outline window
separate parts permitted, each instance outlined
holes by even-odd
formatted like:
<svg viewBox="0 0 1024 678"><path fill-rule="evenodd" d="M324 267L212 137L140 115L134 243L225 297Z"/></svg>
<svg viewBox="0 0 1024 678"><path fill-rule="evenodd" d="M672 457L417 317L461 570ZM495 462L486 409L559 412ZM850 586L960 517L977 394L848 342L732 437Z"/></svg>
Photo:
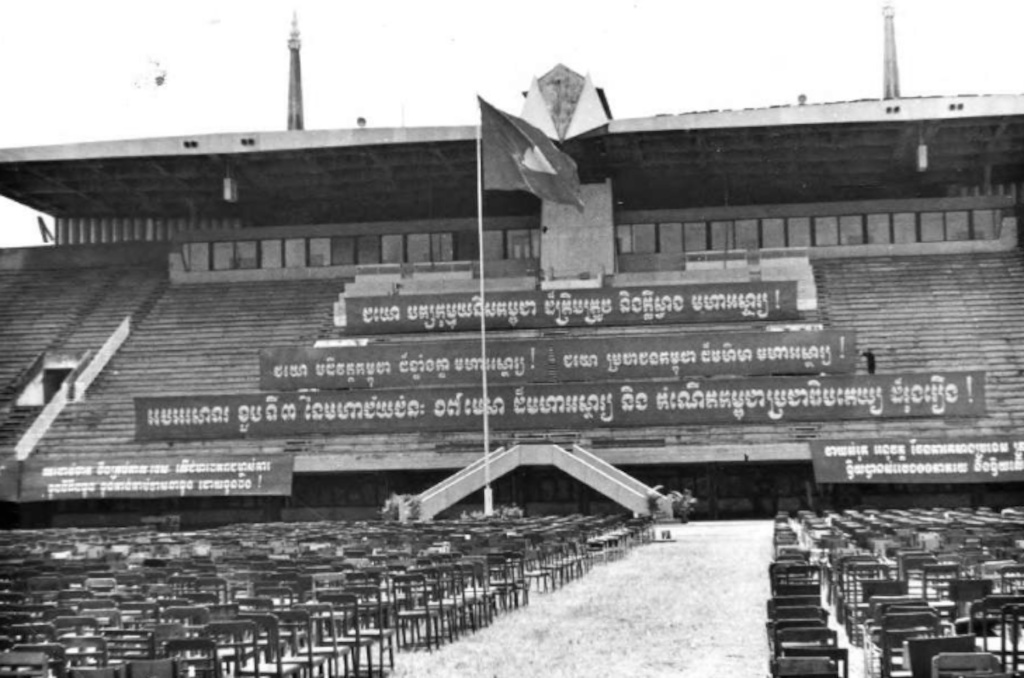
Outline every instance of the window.
<svg viewBox="0 0 1024 678"><path fill-rule="evenodd" d="M507 258L512 259L528 259L533 257L530 231L525 229L506 230L506 248Z"/></svg>
<svg viewBox="0 0 1024 678"><path fill-rule="evenodd" d="M357 264L377 264L381 263L381 242L380 237L371 235L358 236L356 244L357 248Z"/></svg>
<svg viewBox="0 0 1024 678"><path fill-rule="evenodd" d="M869 214L867 217L867 236L869 244L888 244L891 242L890 219L890 214Z"/></svg>
<svg viewBox="0 0 1024 678"><path fill-rule="evenodd" d="M407 261L411 263L422 263L431 261L430 254L430 234L426 233L408 234L406 241L407 249Z"/></svg>
<svg viewBox="0 0 1024 678"><path fill-rule="evenodd" d="M683 251L682 223L664 223L658 225L658 251L661 253L679 253Z"/></svg>
<svg viewBox="0 0 1024 678"><path fill-rule="evenodd" d="M735 221L735 248L743 250L760 249L758 226L758 222L754 219L748 219Z"/></svg>
<svg viewBox="0 0 1024 678"><path fill-rule="evenodd" d="M187 243L183 251L184 257L184 266L187 271L208 271L210 268L210 250L209 243L203 242L197 243Z"/></svg>
<svg viewBox="0 0 1024 678"><path fill-rule="evenodd" d="M786 246L785 237L785 221L780 218L768 218L762 220L761 224L763 241L763 247L768 248L783 248Z"/></svg>
<svg viewBox="0 0 1024 678"><path fill-rule="evenodd" d="M446 262L454 260L453 233L436 233L430 235L430 255L431 261L438 262Z"/></svg>
<svg viewBox="0 0 1024 678"><path fill-rule="evenodd" d="M618 254L633 254L633 246L631 225L620 225L615 228L616 234L616 243Z"/></svg>
<svg viewBox="0 0 1024 678"><path fill-rule="evenodd" d="M729 221L716 221L710 223L711 235L711 249L715 251L723 251L734 247L734 240L732 231L733 227L733 222Z"/></svg>
<svg viewBox="0 0 1024 678"><path fill-rule="evenodd" d="M341 265L352 265L356 263L356 241L354 237L331 237L331 263L336 266Z"/></svg>
<svg viewBox="0 0 1024 678"><path fill-rule="evenodd" d="M332 262L331 259L331 242L329 238L311 238L309 241L309 267L317 267L330 266Z"/></svg>
<svg viewBox="0 0 1024 678"><path fill-rule="evenodd" d="M404 262L404 239L402 235L398 234L390 234L381 236L381 262L387 264L400 264Z"/></svg>
<svg viewBox="0 0 1024 678"><path fill-rule="evenodd" d="M969 214L965 211L957 211L945 213L946 239L951 241L958 240L970 240L970 235Z"/></svg>
<svg viewBox="0 0 1024 678"><path fill-rule="evenodd" d="M814 246L832 246L838 244L838 217L830 216L828 217L816 217L814 220Z"/></svg>
<svg viewBox="0 0 1024 678"><path fill-rule="evenodd" d="M219 242L213 243L212 251L213 253L213 266L214 270L228 270L234 268L234 242Z"/></svg>
<svg viewBox="0 0 1024 678"><path fill-rule="evenodd" d="M305 238L295 238L284 240L285 263L285 267L290 268L302 268L306 267L306 250L307 242Z"/></svg>
<svg viewBox="0 0 1024 678"><path fill-rule="evenodd" d="M863 219L861 215L847 215L839 217L839 236L841 245L859 245L864 244L864 236Z"/></svg>
<svg viewBox="0 0 1024 678"><path fill-rule="evenodd" d="M974 238L980 240L991 240L997 238L997 212L992 210L976 210L972 212L973 222L973 228Z"/></svg>
<svg viewBox="0 0 1024 678"><path fill-rule="evenodd" d="M254 269L258 268L258 249L256 241L237 241L235 244L235 267L239 269Z"/></svg>
<svg viewBox="0 0 1024 678"><path fill-rule="evenodd" d="M810 234L810 219L806 217L787 218L788 240L788 247L809 247L811 243Z"/></svg>
<svg viewBox="0 0 1024 678"><path fill-rule="evenodd" d="M466 231L453 234L454 244L455 259L461 261L474 261L478 259L479 255L479 250L478 245L479 239L476 231Z"/></svg>
<svg viewBox="0 0 1024 678"><path fill-rule="evenodd" d="M916 215L913 213L897 213L893 215L893 242L899 244L917 242L916 225Z"/></svg>
<svg viewBox="0 0 1024 678"><path fill-rule="evenodd" d="M484 231L484 256L485 260L501 260L505 258L504 251L504 231Z"/></svg>
<svg viewBox="0 0 1024 678"><path fill-rule="evenodd" d="M699 252L708 250L708 241L706 224L703 222L689 222L684 224L684 248L686 252Z"/></svg>
<svg viewBox="0 0 1024 678"><path fill-rule="evenodd" d="M642 254L656 253L656 227L654 223L648 224L637 224L632 226L633 236L633 251Z"/></svg>
<svg viewBox="0 0 1024 678"><path fill-rule="evenodd" d="M283 267L282 248L282 240L262 240L260 243L262 268L267 269L276 269Z"/></svg>
<svg viewBox="0 0 1024 678"><path fill-rule="evenodd" d="M941 212L926 212L920 214L920 222L921 242L939 242L945 240L944 225L944 214Z"/></svg>

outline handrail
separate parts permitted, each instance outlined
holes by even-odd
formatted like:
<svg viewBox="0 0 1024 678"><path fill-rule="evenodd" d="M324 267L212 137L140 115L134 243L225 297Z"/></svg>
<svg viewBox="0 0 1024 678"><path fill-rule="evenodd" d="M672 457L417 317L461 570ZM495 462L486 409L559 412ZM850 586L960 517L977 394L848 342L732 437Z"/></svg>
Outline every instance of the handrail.
<svg viewBox="0 0 1024 678"><path fill-rule="evenodd" d="M77 376L73 383L71 395L74 402L80 402L84 397L86 391L131 334L131 324L132 316L128 314L105 342L90 362Z"/></svg>
<svg viewBox="0 0 1024 678"><path fill-rule="evenodd" d="M441 493L465 477L475 472L475 470L484 464L484 457L481 456L454 474L446 478L439 483L423 492L419 496L421 501L426 501ZM488 454L487 463L493 463L498 456L510 451L515 448L508 448L500 447L489 455Z"/></svg>

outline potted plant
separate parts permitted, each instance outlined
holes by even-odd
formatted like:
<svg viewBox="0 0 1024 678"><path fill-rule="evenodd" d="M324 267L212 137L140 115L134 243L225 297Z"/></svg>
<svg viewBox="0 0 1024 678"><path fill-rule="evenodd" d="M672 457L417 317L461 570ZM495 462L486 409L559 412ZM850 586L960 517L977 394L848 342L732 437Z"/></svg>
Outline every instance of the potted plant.
<svg viewBox="0 0 1024 678"><path fill-rule="evenodd" d="M677 491L673 491L668 494L672 507L673 516L679 519L683 523L687 523L692 512L697 502L697 500L689 489L685 489L681 492Z"/></svg>

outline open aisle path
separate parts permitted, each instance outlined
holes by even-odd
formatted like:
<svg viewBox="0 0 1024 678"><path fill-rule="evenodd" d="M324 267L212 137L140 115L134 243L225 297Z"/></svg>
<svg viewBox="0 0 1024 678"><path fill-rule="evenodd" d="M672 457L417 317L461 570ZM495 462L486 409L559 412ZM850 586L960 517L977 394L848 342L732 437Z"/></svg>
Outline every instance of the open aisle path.
<svg viewBox="0 0 1024 678"><path fill-rule="evenodd" d="M595 567L590 574L553 593L531 596L529 607L499 618L491 627L434 652L401 653L396 659L396 678L431 678L465 676L508 678L535 676L571 678L604 675L710 678L716 676L755 677L767 674L767 647L765 635L765 602L768 597L768 573L772 544L772 521L744 521L663 525L656 531L671 530L676 541L639 547L619 561Z"/></svg>

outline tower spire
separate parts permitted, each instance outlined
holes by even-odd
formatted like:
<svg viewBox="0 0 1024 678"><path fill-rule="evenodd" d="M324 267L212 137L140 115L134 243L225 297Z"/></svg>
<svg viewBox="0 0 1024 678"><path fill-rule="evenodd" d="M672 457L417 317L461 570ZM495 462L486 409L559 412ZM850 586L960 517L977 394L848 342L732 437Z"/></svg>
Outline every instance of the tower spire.
<svg viewBox="0 0 1024 678"><path fill-rule="evenodd" d="M304 130L303 113L303 106L300 51L301 45L297 19L297 12L293 12L292 28L288 44L290 55L290 68L289 79L287 130Z"/></svg>
<svg viewBox="0 0 1024 678"><path fill-rule="evenodd" d="M886 0L883 8L884 24L884 84L883 99L900 99L899 73L898 69L894 22L894 9L892 0Z"/></svg>

